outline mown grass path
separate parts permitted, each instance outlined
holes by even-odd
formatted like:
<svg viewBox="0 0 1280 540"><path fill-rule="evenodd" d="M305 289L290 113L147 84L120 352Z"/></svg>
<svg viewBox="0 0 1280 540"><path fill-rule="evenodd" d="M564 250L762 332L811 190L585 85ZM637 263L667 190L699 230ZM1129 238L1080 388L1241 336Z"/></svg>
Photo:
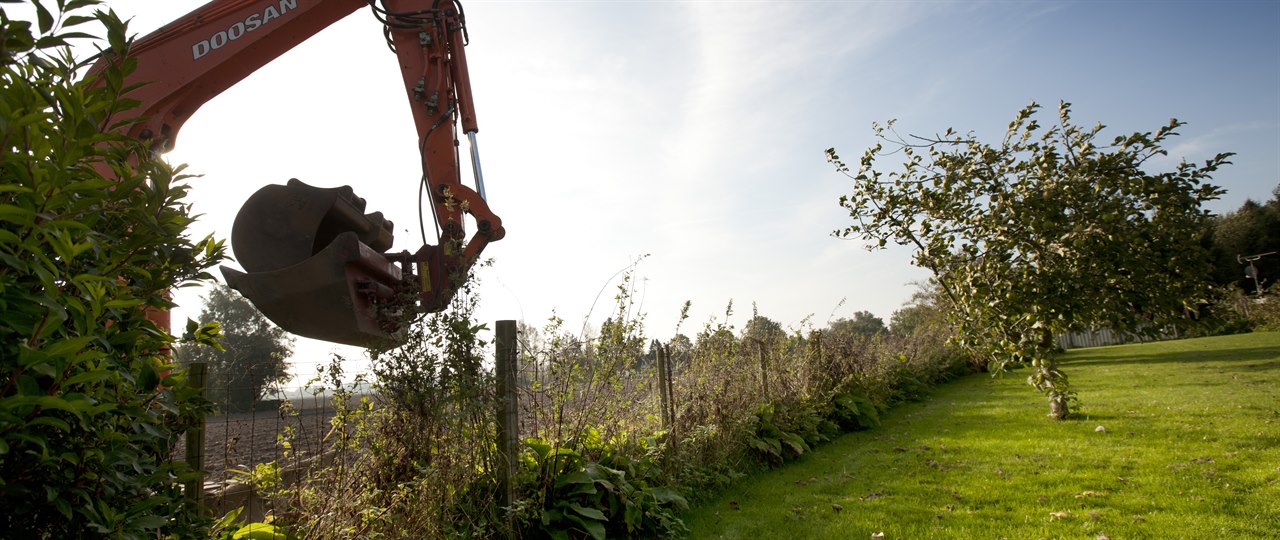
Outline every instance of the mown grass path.
<svg viewBox="0 0 1280 540"><path fill-rule="evenodd" d="M795 463L741 482L725 495L685 516L694 538L867 539L881 532L886 540L935 538L994 539L1078 538L1227 539L1280 538L1280 333L1252 334L1080 350L1068 354L1065 367L1083 402L1080 417L1060 423L1046 418L1047 407L1016 371L1001 378L972 376L936 389L927 401L899 406L887 414L881 427L841 438L806 455Z"/></svg>

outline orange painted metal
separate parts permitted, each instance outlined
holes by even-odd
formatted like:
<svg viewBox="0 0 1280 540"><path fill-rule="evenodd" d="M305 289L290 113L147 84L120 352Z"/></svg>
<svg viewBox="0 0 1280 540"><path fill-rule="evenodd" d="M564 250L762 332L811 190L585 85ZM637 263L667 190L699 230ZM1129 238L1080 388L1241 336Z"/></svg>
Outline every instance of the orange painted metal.
<svg viewBox="0 0 1280 540"><path fill-rule="evenodd" d="M384 254L390 242L372 247L332 230L327 236L343 238L342 255L329 256L330 263L368 265L369 253L401 266L406 274L379 278L380 286L398 280L417 291L419 310L434 311L445 308L455 291L455 277L464 274L476 261L487 245L506 235L501 222L478 192L462 182L456 150L457 127L470 134L478 130L464 49L465 25L460 4L452 0L382 0L375 12L386 19L386 33L397 55L411 114L417 130L424 177L441 232L440 245L425 245L414 253ZM139 39L130 50L138 65L128 82L142 84L126 96L139 102L144 120L128 127L128 135L151 142L158 153L172 149L185 121L205 103L292 48L358 9L376 5L366 0L216 0ZM476 230L468 238L464 219L469 214L476 223ZM276 295L304 310L297 294ZM364 287L347 287L355 294L372 294L367 279ZM377 316L409 317L401 310L364 310L391 313ZM316 235L318 231L286 230L285 234ZM353 282L366 271L345 272ZM323 253L328 245L315 245L312 255ZM325 338L325 331L312 332L312 337ZM292 310L275 304L269 311ZM334 329L334 336L347 329Z"/></svg>

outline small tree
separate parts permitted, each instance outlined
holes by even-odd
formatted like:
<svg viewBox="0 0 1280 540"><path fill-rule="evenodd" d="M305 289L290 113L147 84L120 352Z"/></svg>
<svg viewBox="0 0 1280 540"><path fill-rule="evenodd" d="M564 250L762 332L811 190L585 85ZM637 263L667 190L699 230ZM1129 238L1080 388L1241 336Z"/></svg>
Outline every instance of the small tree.
<svg viewBox="0 0 1280 540"><path fill-rule="evenodd" d="M832 322L829 327L832 333L838 335L861 336L869 336L885 332L887 329L882 319L867 311L858 311L853 314L853 319L842 318Z"/></svg>
<svg viewBox="0 0 1280 540"><path fill-rule="evenodd" d="M208 364L210 373L206 394L214 401L232 410L246 410L274 384L287 380L288 358L291 354L295 339L286 332L268 321L250 302L228 287L219 284L211 288L199 318L200 323L219 323L223 331L222 351L212 347L192 346L181 348L179 355L184 365L199 362Z"/></svg>
<svg viewBox="0 0 1280 540"><path fill-rule="evenodd" d="M671 338L667 345L670 350L670 354L674 357L679 357L688 354L693 348L693 342L686 334L678 333Z"/></svg>
<svg viewBox="0 0 1280 540"><path fill-rule="evenodd" d="M910 336L934 311L932 306L911 303L903 306L892 313L889 327L889 331L893 334L899 336Z"/></svg>
<svg viewBox="0 0 1280 540"><path fill-rule="evenodd" d="M767 346L771 346L778 341L786 338L787 334L779 323L767 317L756 314L744 325L743 334L744 338L757 341Z"/></svg>
<svg viewBox="0 0 1280 540"><path fill-rule="evenodd" d="M1000 145L988 145L949 129L941 137L904 139L893 132L893 121L872 127L880 142L865 152L857 169L852 171L831 148L827 152L829 162L854 181L852 193L839 198L855 222L834 235L867 239L871 250L891 242L912 247L914 263L933 272L965 348L991 359L994 368L1021 362L1033 367L1028 382L1049 398L1052 417L1065 418L1074 395L1055 359L1057 333L1105 326L1121 332L1153 332L1202 300L1210 260L1199 240L1207 214L1200 206L1223 192L1206 182L1231 154L1220 154L1200 166L1182 162L1171 172L1149 173L1148 160L1166 154L1161 145L1184 123L1173 120L1157 131L1116 137L1109 145L1098 140L1102 124L1087 130L1071 123L1070 104L1062 102L1056 123L1045 130L1034 118L1039 106L1033 103L1019 112ZM905 157L902 171L885 174L875 168L886 142Z"/></svg>
<svg viewBox="0 0 1280 540"><path fill-rule="evenodd" d="M943 331L950 331L951 327L947 321L944 310L946 299L938 286L931 281L915 282L917 289L909 300L892 313L888 327L890 333L898 336L907 337L922 329L930 330L934 327L944 327Z"/></svg>

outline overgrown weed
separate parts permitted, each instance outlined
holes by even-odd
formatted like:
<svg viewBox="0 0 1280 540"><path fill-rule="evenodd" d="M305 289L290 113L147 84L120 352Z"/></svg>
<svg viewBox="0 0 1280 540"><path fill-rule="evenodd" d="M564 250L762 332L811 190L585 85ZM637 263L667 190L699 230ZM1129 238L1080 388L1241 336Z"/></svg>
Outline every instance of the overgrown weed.
<svg viewBox="0 0 1280 540"><path fill-rule="evenodd" d="M787 330L755 311L740 331L735 325L732 302L721 317L705 322L692 340L679 331L687 318L687 303L672 337L651 342L633 297L633 267L617 283L611 311L599 328L574 333L555 315L540 328L519 324L519 431L523 444L511 504L501 505L502 461L496 441L496 397L483 326L474 320L474 284L464 285L450 310L424 318L403 347L372 356L378 397L358 399L343 389L341 368L336 359L325 374L338 411L326 440L327 452L298 483L275 492L281 519L296 538L399 538L494 537L557 538L677 537L687 532L680 516L690 503L707 499L745 475L789 461L844 432L873 427L884 410L897 402L920 399L932 385L976 367L947 344L949 330L939 318L925 319L907 332L855 331L843 326ZM660 395L659 353L670 362L671 416L664 419Z"/></svg>

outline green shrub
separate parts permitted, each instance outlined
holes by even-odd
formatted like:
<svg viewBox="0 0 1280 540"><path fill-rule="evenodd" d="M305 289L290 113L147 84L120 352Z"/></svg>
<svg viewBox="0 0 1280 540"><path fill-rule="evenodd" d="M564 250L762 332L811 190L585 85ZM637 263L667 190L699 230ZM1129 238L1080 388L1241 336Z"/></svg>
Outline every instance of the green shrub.
<svg viewBox="0 0 1280 540"><path fill-rule="evenodd" d="M688 532L675 513L688 508L688 501L662 480L662 468L634 448L621 448L600 439L598 431L588 430L588 437L577 444L578 448L558 447L539 439L527 439L526 481L514 513L523 537L561 539L588 537L598 540L609 538L640 538L677 537Z"/></svg>
<svg viewBox="0 0 1280 540"><path fill-rule="evenodd" d="M746 436L747 444L767 465L778 465L798 458L810 450L847 432L869 429L879 424L879 417L882 407L877 405L863 392L846 384L843 389L818 399L788 403L780 402L767 403L758 408L755 414L755 430Z"/></svg>
<svg viewBox="0 0 1280 540"><path fill-rule="evenodd" d="M1182 330L1181 335L1185 337L1201 337L1236 334L1254 331L1280 331L1280 302L1275 299L1276 293L1280 292L1280 288L1274 287L1265 290L1262 296L1247 293L1235 286L1231 285L1215 289L1211 299L1201 310L1195 323Z"/></svg>
<svg viewBox="0 0 1280 540"><path fill-rule="evenodd" d="M1241 295L1237 302L1243 307L1242 311L1247 312L1245 316L1249 322L1250 328L1254 331L1280 331L1280 301L1277 297L1277 293L1280 293L1280 287L1274 286L1265 289L1263 296L1249 295Z"/></svg>
<svg viewBox="0 0 1280 540"><path fill-rule="evenodd" d="M492 374L483 367L485 342L480 336L485 328L472 318L476 303L473 279L462 281L447 310L427 316L411 325L403 346L371 353L377 396L356 396L355 390L365 378L358 373L351 382L344 372L344 359L336 356L309 385L314 392L332 395L335 412L319 464L306 471L299 483L282 491L276 502L278 525L299 537L335 539L352 538L501 538L507 529L498 516L497 448L494 440Z"/></svg>
<svg viewBox="0 0 1280 540"><path fill-rule="evenodd" d="M68 28L96 23L106 31L111 59L126 55L125 25L112 14L82 15L49 11L38 3L36 25L0 14L0 261L0 472L1 528L7 537L46 538L197 536L206 523L181 497L180 482L189 477L186 466L169 460L178 435L199 418L207 403L185 384L183 371L174 369L166 352L173 339L147 318L147 311L170 308L168 292L180 284L211 279L202 271L223 257L222 244L209 238L194 243L185 234L192 219L182 201L188 191L179 172L153 156L149 148L110 130L131 121L121 83L133 64L128 59L86 79L86 64L73 58L66 41L87 37ZM97 2L67 2L71 11ZM213 327L190 329L207 338Z"/></svg>

